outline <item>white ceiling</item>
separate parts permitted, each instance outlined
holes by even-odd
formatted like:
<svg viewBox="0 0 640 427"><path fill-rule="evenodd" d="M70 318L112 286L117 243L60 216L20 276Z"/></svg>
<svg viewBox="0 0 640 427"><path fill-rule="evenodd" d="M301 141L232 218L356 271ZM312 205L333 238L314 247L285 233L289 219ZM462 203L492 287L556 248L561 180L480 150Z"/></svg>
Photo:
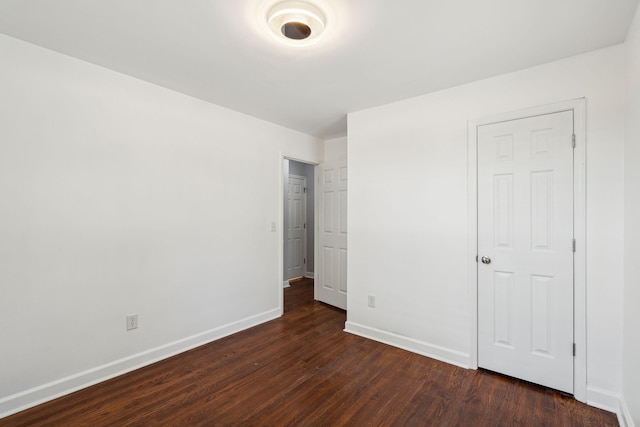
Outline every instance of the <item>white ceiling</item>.
<svg viewBox="0 0 640 427"><path fill-rule="evenodd" d="M639 0L312 0L329 9L328 32L319 43L305 49L278 45L264 30L260 16L273 0L0 0L0 32L69 55L293 129L322 138L345 135L347 113L521 69L623 42Z"/></svg>

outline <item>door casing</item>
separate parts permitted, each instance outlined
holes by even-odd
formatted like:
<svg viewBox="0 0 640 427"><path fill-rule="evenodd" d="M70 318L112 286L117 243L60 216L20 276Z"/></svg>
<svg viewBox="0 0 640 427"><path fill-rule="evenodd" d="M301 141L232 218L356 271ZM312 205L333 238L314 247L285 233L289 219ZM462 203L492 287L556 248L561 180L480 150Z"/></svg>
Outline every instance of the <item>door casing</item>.
<svg viewBox="0 0 640 427"><path fill-rule="evenodd" d="M577 401L586 402L586 244L586 125L585 117L586 109L586 98L582 98L533 108L488 116L468 123L468 171L468 272L470 319L471 319L470 368L478 369L478 265L476 259L478 252L478 233L477 146L477 130L478 126L564 111L573 111L576 146L574 150L574 233L576 240L576 251L574 257L574 337L576 348L576 354L574 360L574 396Z"/></svg>

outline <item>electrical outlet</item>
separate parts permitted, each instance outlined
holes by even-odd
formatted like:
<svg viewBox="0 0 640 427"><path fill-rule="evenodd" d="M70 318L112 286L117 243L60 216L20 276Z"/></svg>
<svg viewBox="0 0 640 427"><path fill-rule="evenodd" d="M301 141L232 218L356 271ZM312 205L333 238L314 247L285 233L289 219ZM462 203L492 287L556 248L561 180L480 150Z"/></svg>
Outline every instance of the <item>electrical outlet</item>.
<svg viewBox="0 0 640 427"><path fill-rule="evenodd" d="M368 306L372 308L375 308L375 296L373 295L368 295Z"/></svg>
<svg viewBox="0 0 640 427"><path fill-rule="evenodd" d="M134 314L126 316L126 329L127 331L135 329L139 328L138 327L138 316L137 314Z"/></svg>

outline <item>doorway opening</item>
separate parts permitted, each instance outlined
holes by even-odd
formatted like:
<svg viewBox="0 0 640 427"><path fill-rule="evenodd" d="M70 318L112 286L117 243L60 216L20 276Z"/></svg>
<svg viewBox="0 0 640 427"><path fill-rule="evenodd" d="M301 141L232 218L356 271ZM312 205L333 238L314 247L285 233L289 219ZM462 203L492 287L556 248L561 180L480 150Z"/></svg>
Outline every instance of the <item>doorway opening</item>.
<svg viewBox="0 0 640 427"><path fill-rule="evenodd" d="M316 214L315 195L316 190L315 181L315 165L295 160L284 158L282 166L283 172L283 190L282 245L282 273L284 291L282 298L283 313L290 308L285 296L297 295L294 299L299 300L303 297L313 301L315 295L306 291L309 287L313 289L315 274L315 246ZM285 289L292 287L296 289Z"/></svg>
<svg viewBox="0 0 640 427"><path fill-rule="evenodd" d="M314 279L315 239L315 182L314 178L315 170L314 165L303 163L298 161L285 159L283 166L284 171L283 176L283 232L283 287L290 286L290 281L306 278Z"/></svg>
<svg viewBox="0 0 640 427"><path fill-rule="evenodd" d="M282 281L280 287L280 303L284 300L284 290L294 279L301 278L313 279L315 300L346 310L347 296L347 193L348 175L346 158L337 160L326 161L321 164L311 164L290 158L282 157L282 190L280 202L282 209L281 224L280 276Z"/></svg>

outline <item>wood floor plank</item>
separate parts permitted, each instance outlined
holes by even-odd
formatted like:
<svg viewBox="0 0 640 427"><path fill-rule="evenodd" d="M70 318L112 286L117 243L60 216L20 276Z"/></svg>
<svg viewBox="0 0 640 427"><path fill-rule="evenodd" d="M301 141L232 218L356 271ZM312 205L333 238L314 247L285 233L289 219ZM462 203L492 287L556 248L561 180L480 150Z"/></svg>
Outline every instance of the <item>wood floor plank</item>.
<svg viewBox="0 0 640 427"><path fill-rule="evenodd" d="M568 396L521 381L481 370L467 370L343 332L345 312L313 300L313 280L301 280L285 290L285 313L283 317L91 387L0 420L0 426L283 426L590 426L618 426L615 415L580 403Z"/></svg>

